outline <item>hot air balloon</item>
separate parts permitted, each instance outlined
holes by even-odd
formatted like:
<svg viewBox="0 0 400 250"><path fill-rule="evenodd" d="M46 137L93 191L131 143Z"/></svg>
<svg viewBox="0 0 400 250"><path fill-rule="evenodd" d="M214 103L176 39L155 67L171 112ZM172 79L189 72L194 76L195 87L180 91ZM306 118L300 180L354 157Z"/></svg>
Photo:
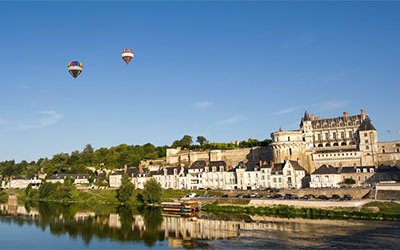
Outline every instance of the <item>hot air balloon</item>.
<svg viewBox="0 0 400 250"><path fill-rule="evenodd" d="M132 58L133 58L134 54L134 52L130 49L125 49L121 52L121 56L126 63L128 65Z"/></svg>
<svg viewBox="0 0 400 250"><path fill-rule="evenodd" d="M82 63L78 61L71 61L68 65L68 70L71 75L75 78L76 78L81 74L83 67Z"/></svg>

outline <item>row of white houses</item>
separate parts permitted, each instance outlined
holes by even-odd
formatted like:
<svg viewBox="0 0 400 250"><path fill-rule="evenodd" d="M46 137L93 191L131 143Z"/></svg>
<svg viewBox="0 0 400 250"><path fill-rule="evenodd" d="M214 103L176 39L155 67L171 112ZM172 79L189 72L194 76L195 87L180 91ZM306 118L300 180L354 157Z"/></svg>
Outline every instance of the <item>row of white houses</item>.
<svg viewBox="0 0 400 250"><path fill-rule="evenodd" d="M309 184L309 176L303 167L301 167L297 161L286 161L282 163L253 162L241 163L236 167L228 170L224 161L212 161L207 164L205 161L195 161L189 168L179 167L165 167L158 171L150 171L145 168L129 168L124 171L117 171L109 176L110 187L115 188L120 187L122 175L125 171L131 179L136 188L141 189L144 187L144 183L152 177L159 182L164 189L184 189L195 190L199 189L244 190L252 190L270 188L293 188L298 189L305 187Z"/></svg>

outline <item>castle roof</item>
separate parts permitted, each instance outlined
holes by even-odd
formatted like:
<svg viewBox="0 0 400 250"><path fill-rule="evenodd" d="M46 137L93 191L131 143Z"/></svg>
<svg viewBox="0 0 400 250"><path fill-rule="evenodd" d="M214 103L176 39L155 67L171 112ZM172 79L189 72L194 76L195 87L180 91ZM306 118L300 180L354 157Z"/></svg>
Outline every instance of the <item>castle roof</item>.
<svg viewBox="0 0 400 250"><path fill-rule="evenodd" d="M305 111L304 116L302 120L305 121L311 121L310 117L307 111Z"/></svg>
<svg viewBox="0 0 400 250"><path fill-rule="evenodd" d="M367 116L361 124L359 130L362 131L376 130L374 126L373 126L371 121L369 117Z"/></svg>
<svg viewBox="0 0 400 250"><path fill-rule="evenodd" d="M344 117L344 116L334 118L320 119L312 120L312 125L313 129L326 128L342 127L359 125L363 122L362 121L361 115L355 115L353 116Z"/></svg>

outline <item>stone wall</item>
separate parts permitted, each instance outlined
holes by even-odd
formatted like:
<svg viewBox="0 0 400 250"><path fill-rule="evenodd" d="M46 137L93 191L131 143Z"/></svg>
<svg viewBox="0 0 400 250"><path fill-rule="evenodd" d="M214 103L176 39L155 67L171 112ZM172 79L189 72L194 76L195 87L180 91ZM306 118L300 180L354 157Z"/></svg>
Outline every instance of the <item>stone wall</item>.
<svg viewBox="0 0 400 250"><path fill-rule="evenodd" d="M199 160L210 161L225 161L228 168L232 168L238 165L239 162L257 161L268 161L272 160L272 154L269 147L252 147L254 148L249 148L226 150L216 150L194 151L183 150L176 152L177 150L168 152L166 162L171 165L181 163L189 165L194 162Z"/></svg>
<svg viewBox="0 0 400 250"><path fill-rule="evenodd" d="M378 165L384 165L399 166L400 168L400 153L394 152L390 153L379 153L378 156Z"/></svg>

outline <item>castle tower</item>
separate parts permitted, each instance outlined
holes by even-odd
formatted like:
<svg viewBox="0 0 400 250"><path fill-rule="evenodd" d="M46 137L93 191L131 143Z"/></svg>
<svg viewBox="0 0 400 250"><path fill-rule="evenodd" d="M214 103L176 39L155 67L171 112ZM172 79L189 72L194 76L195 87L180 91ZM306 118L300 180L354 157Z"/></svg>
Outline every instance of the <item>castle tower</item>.
<svg viewBox="0 0 400 250"><path fill-rule="evenodd" d="M361 115L363 120L358 130L358 138L359 142L358 146L362 154L361 164L365 166L377 166L378 143L378 139L376 130L368 116L363 115L363 110L361 110Z"/></svg>

